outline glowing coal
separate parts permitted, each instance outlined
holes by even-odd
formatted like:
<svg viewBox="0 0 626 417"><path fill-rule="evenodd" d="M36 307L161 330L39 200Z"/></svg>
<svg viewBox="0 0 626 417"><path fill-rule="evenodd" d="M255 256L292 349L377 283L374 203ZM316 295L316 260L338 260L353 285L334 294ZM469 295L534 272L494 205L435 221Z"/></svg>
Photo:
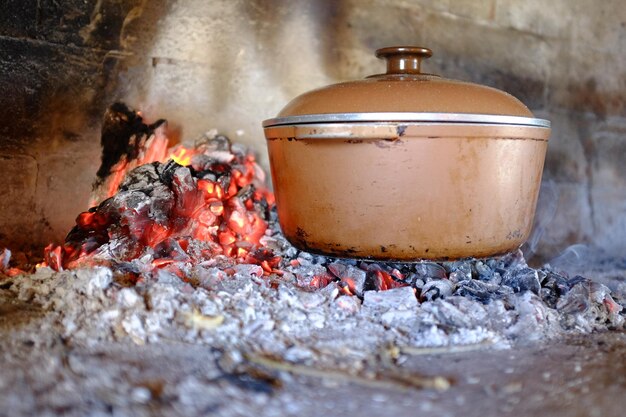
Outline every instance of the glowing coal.
<svg viewBox="0 0 626 417"><path fill-rule="evenodd" d="M207 139L187 152L189 165L183 166L171 159L167 163L154 162L140 166L130 171L121 183L116 193L88 211L81 213L62 247L47 247L44 265L57 269L126 262L149 255L155 268L169 268L182 277L184 273L181 263L200 264L221 255L234 260L261 264L268 272L272 272L272 256L265 252L259 242L267 229L268 209L274 198L267 189L253 155L240 148L234 147L223 137Z"/></svg>

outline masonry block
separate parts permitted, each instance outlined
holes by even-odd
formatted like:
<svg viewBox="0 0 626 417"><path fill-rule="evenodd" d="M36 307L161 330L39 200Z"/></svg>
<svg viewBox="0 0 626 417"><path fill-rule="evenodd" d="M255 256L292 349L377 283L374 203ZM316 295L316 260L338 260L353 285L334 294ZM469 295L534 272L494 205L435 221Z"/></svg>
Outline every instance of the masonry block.
<svg viewBox="0 0 626 417"><path fill-rule="evenodd" d="M38 171L37 161L32 156L16 154L6 154L0 153L0 170L2 174L0 181L0 247L12 246L16 244L20 246L31 246L31 242L38 239L32 225L38 223L39 219L35 209L35 193Z"/></svg>

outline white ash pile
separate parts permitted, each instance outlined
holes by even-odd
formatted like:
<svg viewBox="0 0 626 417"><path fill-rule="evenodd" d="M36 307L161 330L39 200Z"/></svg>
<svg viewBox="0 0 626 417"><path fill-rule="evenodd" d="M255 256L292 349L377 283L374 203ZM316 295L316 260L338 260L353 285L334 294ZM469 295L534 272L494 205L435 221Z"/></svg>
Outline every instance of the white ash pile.
<svg viewBox="0 0 626 417"><path fill-rule="evenodd" d="M17 276L4 281L2 285L22 301L41 305L47 313L42 319L41 331L56 332L71 344L90 346L105 341L123 341L129 339L138 344L173 340L206 345L227 353L236 362L243 359L239 352L280 358L288 362L342 369L362 369L375 356L393 347L400 355L395 359L401 364L403 357L427 347L471 345L506 347L516 343L556 338L568 333L624 327L622 307L614 301L607 287L582 278L569 279L548 271L529 270L517 255L485 262L472 261L443 264L418 264L405 267L414 270L414 282L422 287L405 286L384 291L364 290L361 297L342 294L337 278L322 288L301 287L296 276L304 277L329 265L329 260L300 253L298 267L291 266L282 276L265 276L260 265L238 264L228 273L218 267L195 266L191 271L197 281L192 285L170 272L160 270L131 285L123 273L103 266L57 272L47 268L39 268L34 274ZM519 278L531 275L544 285L533 290L496 283L500 274L494 267L514 260ZM477 270L484 271L492 270L491 282L468 276ZM425 269L445 271L446 277L434 277L424 273ZM346 262L347 268L365 272L357 266ZM342 261L334 260L332 270Z"/></svg>

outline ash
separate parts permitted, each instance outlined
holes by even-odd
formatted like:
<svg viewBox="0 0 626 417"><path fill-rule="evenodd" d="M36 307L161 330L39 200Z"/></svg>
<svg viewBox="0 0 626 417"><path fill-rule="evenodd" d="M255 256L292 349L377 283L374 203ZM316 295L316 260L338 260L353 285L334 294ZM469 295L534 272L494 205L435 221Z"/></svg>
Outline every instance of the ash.
<svg viewBox="0 0 626 417"><path fill-rule="evenodd" d="M3 284L21 301L40 305L49 313L45 317L50 327L61 325L61 336L75 344L90 346L101 342L127 340L140 344L169 340L208 345L229 352L256 352L296 363L353 367L387 347L432 347L479 344L507 347L515 343L552 339L571 333L624 328L624 292L611 291L607 286L579 276L570 278L549 268L533 269L527 266L520 251L499 258L441 263L391 264L332 259L299 252L288 243L273 226L264 240L287 260L297 260L298 266L285 265L282 276L265 274L259 265L241 263L224 270L218 266L194 265L188 270L194 285L163 269L143 274L137 282L130 284L123 270L102 266L57 272L47 267L40 268L33 274L13 277ZM378 270L400 271L407 285L381 291L366 289L373 286ZM360 282L353 295L344 294L342 278L334 274ZM322 288L310 286L312 279L323 275L330 281ZM149 259L139 259L136 263L145 263L145 270L149 271Z"/></svg>

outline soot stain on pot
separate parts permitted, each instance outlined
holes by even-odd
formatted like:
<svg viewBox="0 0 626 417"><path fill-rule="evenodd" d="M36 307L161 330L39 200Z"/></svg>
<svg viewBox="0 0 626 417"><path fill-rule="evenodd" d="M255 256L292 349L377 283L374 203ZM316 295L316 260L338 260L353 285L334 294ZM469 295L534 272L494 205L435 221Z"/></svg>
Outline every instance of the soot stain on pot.
<svg viewBox="0 0 626 417"><path fill-rule="evenodd" d="M308 240L311 235L303 229L297 226L294 241L295 246L304 251L315 254L326 256L331 256L352 258L361 252L355 247L351 247L345 248L341 243L323 242L311 242ZM318 249L321 247L325 249Z"/></svg>
<svg viewBox="0 0 626 417"><path fill-rule="evenodd" d="M507 240L510 240L519 239L523 237L523 233L519 229L509 233L506 237Z"/></svg>
<svg viewBox="0 0 626 417"><path fill-rule="evenodd" d="M297 240L297 248L310 253L325 256L352 259L358 258L359 259L370 259L370 257L359 255L360 251L356 247L342 248L341 243L311 243L301 240ZM323 247L325 249L319 249L319 247Z"/></svg>
<svg viewBox="0 0 626 417"><path fill-rule="evenodd" d="M309 235L306 231L299 227L297 227L296 231L296 235L298 238L303 240L309 237Z"/></svg>
<svg viewBox="0 0 626 417"><path fill-rule="evenodd" d="M383 139L377 140L373 142L376 147L383 149L390 149L396 145L398 144L402 144L404 142L396 138L391 138L387 139Z"/></svg>

